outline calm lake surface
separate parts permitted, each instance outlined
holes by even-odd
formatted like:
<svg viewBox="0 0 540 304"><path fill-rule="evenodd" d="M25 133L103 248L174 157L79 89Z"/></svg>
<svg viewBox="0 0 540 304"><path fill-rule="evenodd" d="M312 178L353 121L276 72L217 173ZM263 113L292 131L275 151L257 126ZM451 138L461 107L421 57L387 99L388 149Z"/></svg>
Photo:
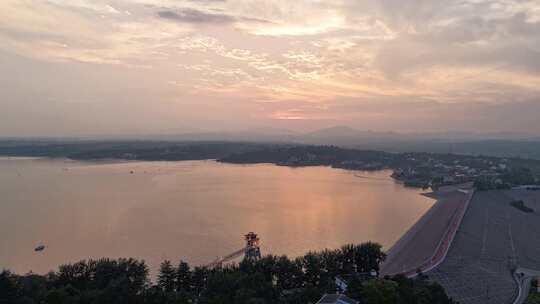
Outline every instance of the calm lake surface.
<svg viewBox="0 0 540 304"><path fill-rule="evenodd" d="M321 167L291 168L267 164L257 165L236 165L205 161L159 162L84 162L64 160L9 158L0 158L0 268L8 268L18 273L34 272L45 273L61 264L90 258L109 257L132 257L144 259L154 271L165 258L175 261L182 259L194 264L206 264L214 259L243 247L243 235L250 231L259 233L262 253L300 255L309 250L338 247L346 243L358 243L369 240L380 242L387 250L433 203L432 199L419 195L422 191L403 187L391 180L389 171L370 172L350 171ZM42 252L34 252L34 248L42 243L48 247Z"/></svg>

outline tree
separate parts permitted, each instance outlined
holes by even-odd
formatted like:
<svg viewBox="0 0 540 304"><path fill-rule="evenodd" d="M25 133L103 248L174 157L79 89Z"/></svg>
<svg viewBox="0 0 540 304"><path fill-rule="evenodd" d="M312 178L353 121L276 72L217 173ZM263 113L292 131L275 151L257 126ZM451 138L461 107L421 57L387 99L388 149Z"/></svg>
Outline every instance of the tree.
<svg viewBox="0 0 540 304"><path fill-rule="evenodd" d="M192 289L192 275L189 264L183 261L180 261L176 271L176 291L183 293L189 293Z"/></svg>
<svg viewBox="0 0 540 304"><path fill-rule="evenodd" d="M9 271L4 270L0 274L0 303L5 304L11 304L16 303L18 296L18 290L15 278Z"/></svg>
<svg viewBox="0 0 540 304"><path fill-rule="evenodd" d="M176 283L176 271L169 260L165 260L165 261L161 263L158 278L158 285L163 291L170 292L175 291Z"/></svg>
<svg viewBox="0 0 540 304"><path fill-rule="evenodd" d="M301 264L291 260L286 256L282 256L277 259L274 269L276 278L276 285L279 289L284 290L302 287L303 275Z"/></svg>
<svg viewBox="0 0 540 304"><path fill-rule="evenodd" d="M379 271L379 266L386 258L386 254L382 251L382 247L379 243L367 242L359 245L354 246L354 262L357 272L369 272L372 270Z"/></svg>
<svg viewBox="0 0 540 304"><path fill-rule="evenodd" d="M275 270L275 266L277 261L277 257L272 255L268 255L264 257L263 257L255 263L255 270L256 272L264 275L266 280L271 282L274 278Z"/></svg>
<svg viewBox="0 0 540 304"><path fill-rule="evenodd" d="M62 265L58 271L43 275L29 274L22 276L14 275L6 271L0 272L0 304L32 304L39 303L62 304L89 304L93 303L108 304L186 304L190 303L207 304L251 304L278 303L297 304L314 303L325 293L335 292L334 275L344 272L343 264L348 269L366 271L379 268L375 264L385 259L379 244L365 243L360 245L348 245L339 250L316 252L310 252L303 256L292 260L285 256L267 256L257 261L249 261L210 269L203 267L195 267L192 271L187 263L180 261L177 267L172 266L170 261L165 261L161 264L156 284L150 284L148 280L148 270L144 262L133 259L106 259L82 261L72 264ZM448 304L453 303L446 295L442 287L423 279L409 279L403 276L363 281L364 276L356 276L356 281L350 282L347 291L348 295L364 302L382 304L388 303L397 304Z"/></svg>
<svg viewBox="0 0 540 304"><path fill-rule="evenodd" d="M349 282L348 283L347 288L345 292L345 294L349 297L353 299L362 299L363 293L363 286L364 282L358 278L354 278Z"/></svg>
<svg viewBox="0 0 540 304"><path fill-rule="evenodd" d="M394 281L377 278L376 279L372 279L364 283L362 287L362 297L367 303L386 304L392 304L396 303L397 296L398 284Z"/></svg>
<svg viewBox="0 0 540 304"><path fill-rule="evenodd" d="M356 271L354 263L355 263L355 255L356 253L355 246L351 244L346 244L348 245L343 245L340 250L340 255L342 267L342 271L345 273L351 273L355 271Z"/></svg>
<svg viewBox="0 0 540 304"><path fill-rule="evenodd" d="M203 267L195 267L192 273L192 281L193 291L195 294L195 296L199 296L206 287L209 274L209 270L207 268Z"/></svg>
<svg viewBox="0 0 540 304"><path fill-rule="evenodd" d="M321 265L319 257L315 252L309 252L303 256L302 260L302 264L304 271L306 283L312 286L319 286L320 282L321 272Z"/></svg>
<svg viewBox="0 0 540 304"><path fill-rule="evenodd" d="M43 302L46 295L48 291L48 280L52 277L48 276L44 276L30 273L24 276L18 276L17 280L18 282L18 287L20 294L27 298L31 298L34 302L38 303ZM71 289L73 295L78 294L78 291Z"/></svg>
<svg viewBox="0 0 540 304"><path fill-rule="evenodd" d="M327 277L332 278L336 276L336 275L340 273L340 254L339 250L330 250L326 249L319 253L322 269Z"/></svg>

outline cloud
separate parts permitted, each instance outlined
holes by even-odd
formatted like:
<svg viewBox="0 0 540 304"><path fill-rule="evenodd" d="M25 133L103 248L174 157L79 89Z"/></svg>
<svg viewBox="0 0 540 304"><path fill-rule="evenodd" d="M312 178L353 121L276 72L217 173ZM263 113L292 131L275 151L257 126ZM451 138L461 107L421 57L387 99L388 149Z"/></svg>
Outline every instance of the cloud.
<svg viewBox="0 0 540 304"><path fill-rule="evenodd" d="M164 10L157 12L158 16L164 19L172 20L177 22L199 24L229 24L235 22L236 18L232 16L224 14L209 13L194 9L186 8L185 9L175 10L176 11L168 10Z"/></svg>
<svg viewBox="0 0 540 304"><path fill-rule="evenodd" d="M396 76L408 71L429 68L435 66L461 66L470 68L476 66L503 66L507 69L521 69L533 73L540 74L539 60L534 59L540 57L540 22L536 23L527 22L524 14L517 14L509 17L492 19L478 16L463 18L457 18L449 24L441 25L434 25L428 29L411 33L402 33L392 40L382 45L376 57L376 65L388 74Z"/></svg>
<svg viewBox="0 0 540 304"><path fill-rule="evenodd" d="M390 100L379 99L360 102L354 99L342 100L338 103L332 103L325 112L330 116L339 118L343 120L349 120L351 124L361 129L397 130L406 131L465 131L496 132L512 130L520 132L540 134L540 126L537 121L536 114L540 109L540 104L537 99L521 101L511 101L494 104L491 102L450 103L422 100L410 100L403 98Z"/></svg>
<svg viewBox="0 0 540 304"><path fill-rule="evenodd" d="M93 11L104 14L121 14L116 8L109 4L104 3L100 3L101 1L76 0L65 1L64 0L49 0L45 1L60 7L64 7L74 9L81 9Z"/></svg>
<svg viewBox="0 0 540 304"><path fill-rule="evenodd" d="M299 0L70 0L2 0L0 4L0 61L9 62L5 54L14 54L50 64L50 69L76 67L80 74L70 74L64 78L79 83L87 98L115 90L108 85L112 80L140 76L131 86L137 87L147 79L157 79L154 102L158 103L189 92L190 96L178 102L182 104L204 100L208 108L219 107L217 100L242 111L242 115L223 119L240 122L264 102L267 118L272 113L284 118L329 119L370 122L383 128L381 116L386 112L389 124L407 126L406 120L421 119L435 123L437 116L452 121L443 114L445 107L452 108L451 115L459 115L458 109L469 109L477 115L489 107L466 108L466 104L499 105L530 101L530 105L540 99L540 5L537 0L455 0L441 1L419 0L325 0L321 1ZM119 71L114 76L103 74L103 81L87 86L84 82L85 70L111 68ZM30 75L51 70L40 65L12 66L11 70ZM62 98L63 87L44 78L43 85ZM37 86L21 81L17 91L24 92ZM358 111L340 111L340 104L355 105ZM127 67L148 67L143 71L133 69L123 71ZM499 120L503 110L491 111ZM1 92L0 104L8 93Z"/></svg>

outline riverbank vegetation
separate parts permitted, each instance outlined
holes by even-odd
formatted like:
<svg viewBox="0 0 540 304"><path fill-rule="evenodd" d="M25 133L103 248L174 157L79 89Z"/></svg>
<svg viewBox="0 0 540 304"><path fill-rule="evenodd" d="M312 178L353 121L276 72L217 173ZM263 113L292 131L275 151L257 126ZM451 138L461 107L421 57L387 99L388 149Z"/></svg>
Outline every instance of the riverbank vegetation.
<svg viewBox="0 0 540 304"><path fill-rule="evenodd" d="M540 304L540 292L538 289L538 283L537 279L533 279L531 282L530 292L529 292L528 296L525 301L524 304Z"/></svg>
<svg viewBox="0 0 540 304"><path fill-rule="evenodd" d="M161 160L166 161L218 159L236 153L241 153L266 148L265 144L239 142L222 142L204 141L196 142L142 141L95 141L91 140L53 141L42 140L28 141L16 140L8 141L0 141L0 155L9 156L42 157L67 158L77 160L98 160L107 159L153 161Z"/></svg>
<svg viewBox="0 0 540 304"><path fill-rule="evenodd" d="M381 151L361 150L331 146L323 146L237 142L188 142L146 141L0 141L0 155L11 156L60 157L78 160L100 160L107 159L153 161L163 160L168 161L217 159L221 162L239 164L271 163L278 165L294 167L305 166L324 166L352 170L375 170L388 169L393 170L392 177L407 186L436 189L440 186L473 182L478 190L505 189L520 185L531 185L540 184L540 160L449 154L443 154L416 152L412 153L393 153Z"/></svg>
<svg viewBox="0 0 540 304"><path fill-rule="evenodd" d="M132 259L105 259L84 261L60 266L58 270L44 275L31 274L17 275L5 270L0 273L0 303L5 304L59 303L74 304L143 303L156 304L160 303L183 304L191 303L210 304L246 304L283 303L300 304L315 303L325 293L333 293L337 290L334 281L335 276L345 274L357 274L378 271L379 264L386 258L379 244L369 242L358 245L346 245L339 249L308 253L303 256L292 259L285 256L266 256L256 261L244 261L240 263L211 269L203 267L193 267L182 261L175 263L168 261L162 263L155 282L150 282L148 268L144 261ZM367 304L405 304L422 303L445 304L453 303L446 295L440 285L431 282L424 276L414 280L400 276L382 278L358 276L351 283L347 291L348 295Z"/></svg>
<svg viewBox="0 0 540 304"><path fill-rule="evenodd" d="M320 165L352 170L375 170L388 169L393 170L392 177L397 180L403 182L405 186L426 188L431 187L435 189L441 186L473 182L478 190L501 189L506 189L519 185L532 185L540 183L540 161L520 159L465 155L424 153L390 153L386 152L348 149L332 146L295 146L291 147L268 147L263 149L232 154L219 160L230 163L252 164L257 163L270 163L286 166L313 166Z"/></svg>

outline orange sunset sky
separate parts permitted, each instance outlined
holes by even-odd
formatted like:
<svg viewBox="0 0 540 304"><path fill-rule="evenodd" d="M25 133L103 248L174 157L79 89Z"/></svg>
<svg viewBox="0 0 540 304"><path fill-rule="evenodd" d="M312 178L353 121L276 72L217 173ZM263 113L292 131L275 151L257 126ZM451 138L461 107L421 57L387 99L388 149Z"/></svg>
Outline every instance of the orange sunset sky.
<svg viewBox="0 0 540 304"><path fill-rule="evenodd" d="M340 125L361 129L409 132L435 131L522 132L540 134L540 0L444 0L383 0L379 1L341 0L314 1L218 0L1 0L0 5L0 136L83 135L246 130L256 128L284 128L301 131Z"/></svg>

